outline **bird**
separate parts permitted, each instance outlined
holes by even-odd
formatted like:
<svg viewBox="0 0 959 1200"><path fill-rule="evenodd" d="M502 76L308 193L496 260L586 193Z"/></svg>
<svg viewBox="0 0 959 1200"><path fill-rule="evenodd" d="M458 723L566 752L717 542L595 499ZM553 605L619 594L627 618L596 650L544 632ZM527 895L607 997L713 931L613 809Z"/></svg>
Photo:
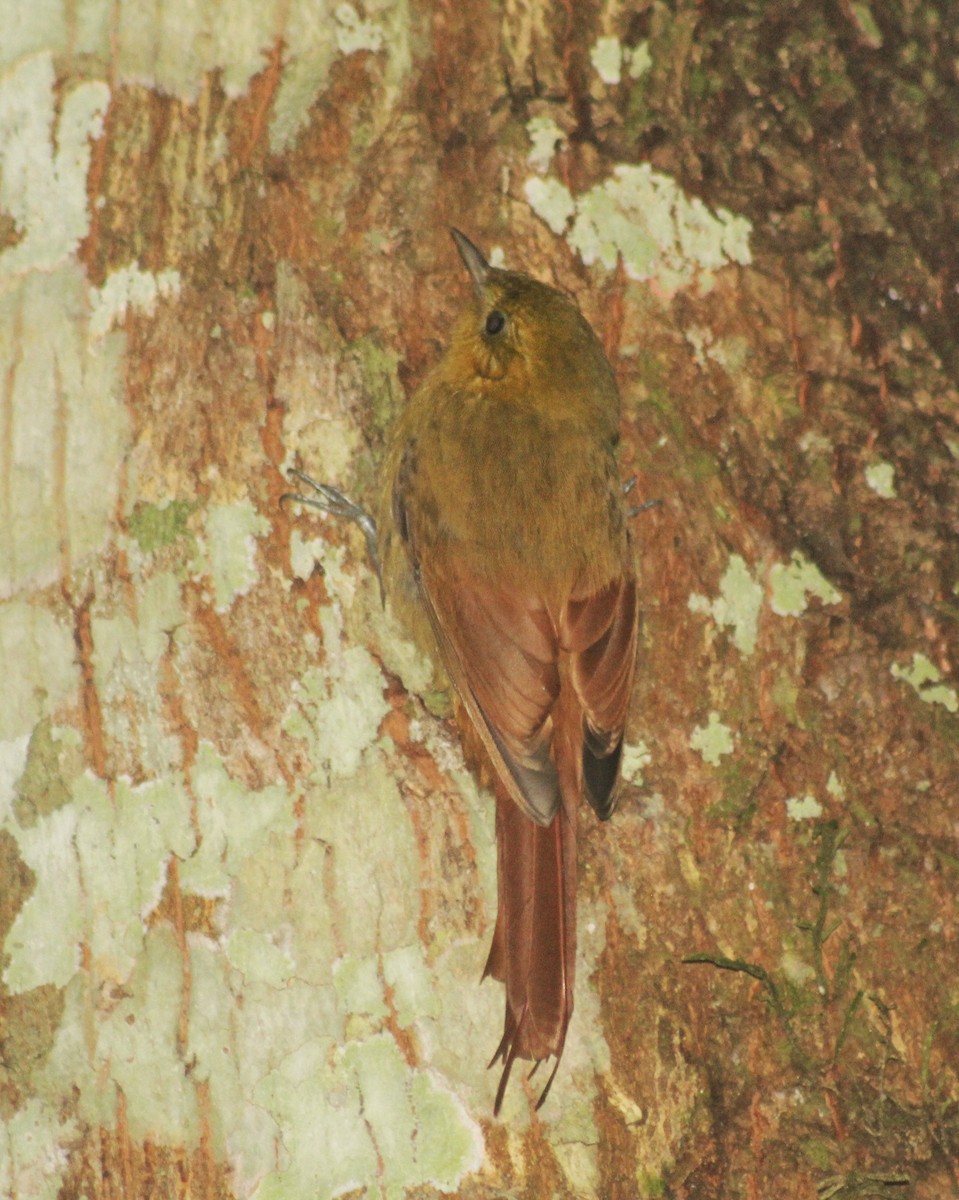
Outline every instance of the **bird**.
<svg viewBox="0 0 959 1200"><path fill-rule="evenodd" d="M555 1061L535 1107L546 1101L562 1056L574 1007L576 940L577 815L584 798L601 820L610 818L618 800L624 733L634 683L639 621L637 576L626 495L617 464L620 401L614 373L595 333L571 297L525 273L492 266L465 233L450 230L472 285L472 296L454 325L447 350L413 393L388 435L374 517L336 490L294 470L318 495L291 497L360 522L387 599L416 642L430 654L452 684L455 717L468 761L495 796L497 855L497 916L484 974L504 984L504 1029L490 1064L502 1064L493 1113L499 1114L515 1060Z"/></svg>

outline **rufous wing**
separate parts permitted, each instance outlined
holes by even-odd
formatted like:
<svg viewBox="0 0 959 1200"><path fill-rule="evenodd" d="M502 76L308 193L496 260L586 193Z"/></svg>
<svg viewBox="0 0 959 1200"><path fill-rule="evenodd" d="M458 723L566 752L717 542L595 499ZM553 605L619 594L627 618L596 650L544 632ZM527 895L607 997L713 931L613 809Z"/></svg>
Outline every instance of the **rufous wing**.
<svg viewBox="0 0 959 1200"><path fill-rule="evenodd" d="M539 1102L544 1100L562 1053L573 1008L576 932L576 811L583 793L603 820L614 810L624 727L630 697L637 638L637 593L631 571L594 590L576 592L554 614L534 591L506 587L476 574L449 552L422 562L415 553L415 533L403 524L414 575L448 673L495 770L499 913L485 973L503 981L506 991L505 1029L494 1059L504 1064L494 1107L498 1113L514 1060L557 1058Z"/></svg>
<svg viewBox="0 0 959 1200"><path fill-rule="evenodd" d="M632 691L638 634L638 607L636 578L630 571L584 597L575 597L568 602L559 625L560 646L569 656L569 677L583 714L582 780L584 793L600 819L608 819L615 807L624 729Z"/></svg>
<svg viewBox="0 0 959 1200"><path fill-rule="evenodd" d="M534 597L518 597L488 581L476 577L459 564L421 566L418 576L422 595L446 669L506 791L528 817L542 826L551 822L560 802L559 776L551 752L554 707L560 691L559 656L556 629L544 605Z"/></svg>

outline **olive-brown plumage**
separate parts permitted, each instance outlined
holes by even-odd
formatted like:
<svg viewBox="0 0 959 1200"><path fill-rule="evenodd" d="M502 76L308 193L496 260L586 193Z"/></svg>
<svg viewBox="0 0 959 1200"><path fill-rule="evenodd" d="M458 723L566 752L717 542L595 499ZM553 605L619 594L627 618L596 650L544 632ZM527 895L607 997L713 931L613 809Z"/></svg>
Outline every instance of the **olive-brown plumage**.
<svg viewBox="0 0 959 1200"><path fill-rule="evenodd" d="M506 1016L497 1056L503 1061L497 1111L515 1058L559 1063L573 1006L576 899L576 813L584 796L603 820L613 812L625 720L632 686L637 634L636 580L614 450L618 434L618 396L612 372L597 338L575 305L560 292L523 274L491 268L468 239L454 230L454 238L473 279L474 298L456 326L448 351L412 397L391 433L377 520L384 584L393 605L420 641L436 655L453 684L464 742L496 792L499 909L486 972L506 985Z"/></svg>

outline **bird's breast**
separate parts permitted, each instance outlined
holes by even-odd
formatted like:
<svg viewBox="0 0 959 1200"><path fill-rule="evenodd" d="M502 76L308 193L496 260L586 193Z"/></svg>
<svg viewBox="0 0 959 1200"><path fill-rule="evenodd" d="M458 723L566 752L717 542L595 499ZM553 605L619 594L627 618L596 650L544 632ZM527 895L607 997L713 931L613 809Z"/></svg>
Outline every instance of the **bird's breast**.
<svg viewBox="0 0 959 1200"><path fill-rule="evenodd" d="M546 417L528 409L475 400L456 409L437 410L431 428L419 434L408 465L409 508L420 516L419 542L423 553L430 547L462 557L472 569L492 577L532 579L567 590L586 575L601 582L620 570L626 541L621 492L611 445L583 423Z"/></svg>

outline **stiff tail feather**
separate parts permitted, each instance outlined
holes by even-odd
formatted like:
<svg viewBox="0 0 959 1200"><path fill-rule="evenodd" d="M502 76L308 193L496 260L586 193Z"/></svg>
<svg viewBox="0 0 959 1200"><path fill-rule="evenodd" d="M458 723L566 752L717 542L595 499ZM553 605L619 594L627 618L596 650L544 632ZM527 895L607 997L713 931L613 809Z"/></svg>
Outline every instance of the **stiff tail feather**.
<svg viewBox="0 0 959 1200"><path fill-rule="evenodd" d="M538 1063L552 1055L557 1059L536 1107L544 1103L562 1054L573 1005L576 934L576 813L563 802L549 826L538 825L528 818L497 783L496 790L496 820L498 859L498 914L492 945L484 973L505 983L506 1001L503 1037L490 1065L501 1060L503 1067L493 1112L498 1115L514 1061L518 1058Z"/></svg>

